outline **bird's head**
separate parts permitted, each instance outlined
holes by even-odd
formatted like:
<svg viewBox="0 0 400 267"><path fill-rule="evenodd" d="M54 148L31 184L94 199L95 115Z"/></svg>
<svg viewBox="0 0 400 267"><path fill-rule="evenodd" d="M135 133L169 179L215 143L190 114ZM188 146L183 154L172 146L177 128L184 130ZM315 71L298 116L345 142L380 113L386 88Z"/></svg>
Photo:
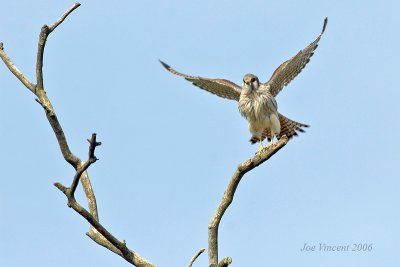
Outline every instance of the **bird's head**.
<svg viewBox="0 0 400 267"><path fill-rule="evenodd" d="M243 89L251 91L254 90L258 89L259 85L259 81L258 77L252 74L246 74L243 78Z"/></svg>

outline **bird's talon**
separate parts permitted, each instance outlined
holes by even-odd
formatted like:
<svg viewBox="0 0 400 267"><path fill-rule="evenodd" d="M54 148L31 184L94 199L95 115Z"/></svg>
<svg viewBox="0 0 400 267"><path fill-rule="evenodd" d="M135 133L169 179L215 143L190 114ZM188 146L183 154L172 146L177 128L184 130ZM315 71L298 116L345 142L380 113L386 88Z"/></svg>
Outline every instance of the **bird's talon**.
<svg viewBox="0 0 400 267"><path fill-rule="evenodd" d="M264 151L264 150L268 148L266 147L265 147L261 144L260 148L258 150L255 154L259 156L261 156L261 155Z"/></svg>
<svg viewBox="0 0 400 267"><path fill-rule="evenodd" d="M267 151L274 147L275 144L272 142L271 142L265 147L261 145L261 146L257 152L256 151L256 155L261 156L261 154L265 151Z"/></svg>

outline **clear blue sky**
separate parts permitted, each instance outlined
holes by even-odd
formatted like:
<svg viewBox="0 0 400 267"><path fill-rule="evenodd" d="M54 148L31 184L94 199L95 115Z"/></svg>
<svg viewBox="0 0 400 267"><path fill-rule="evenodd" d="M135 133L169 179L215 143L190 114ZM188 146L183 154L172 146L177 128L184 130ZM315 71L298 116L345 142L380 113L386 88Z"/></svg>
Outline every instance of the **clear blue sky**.
<svg viewBox="0 0 400 267"><path fill-rule="evenodd" d="M101 222L120 240L126 240L129 247L159 266L186 266L192 255L207 244L207 225L236 166L253 155L258 146L250 146L246 121L239 114L236 103L216 97L165 71L158 62L159 58L184 73L227 79L240 83L245 73L254 73L265 82L277 66L311 42L320 33L324 17L330 17L327 29L313 58L303 71L277 98L280 112L291 118L311 125L307 132L294 139L269 161L245 176L220 226L220 257L232 256L234 266L400 266L399 161L399 88L398 81L400 6L399 1L218 1L214 0L182 1L86 1L48 38L44 63L45 87L58 115L73 152L83 159L87 157L87 139L93 131L104 144L95 151L99 161L90 168L90 176L97 197ZM34 96L0 63L0 164L2 170L0 192L0 266L129 266L124 260L92 242L85 234L89 224L66 206L66 198L52 184L57 180L68 186L75 172L63 159L42 108L34 101ZM18 68L34 81L37 40L41 25L52 23L75 2L61 1L3 1L0 13L0 40ZM372 244L371 252L300 252L305 243L335 245ZM198 259L195 266L207 266L207 254ZM80 192L78 198L85 203Z"/></svg>

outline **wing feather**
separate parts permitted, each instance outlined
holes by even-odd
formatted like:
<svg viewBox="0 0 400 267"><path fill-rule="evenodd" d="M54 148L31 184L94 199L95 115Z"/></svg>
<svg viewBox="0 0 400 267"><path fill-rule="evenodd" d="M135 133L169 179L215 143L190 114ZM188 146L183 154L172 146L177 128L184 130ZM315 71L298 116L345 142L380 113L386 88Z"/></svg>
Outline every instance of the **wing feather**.
<svg viewBox="0 0 400 267"><path fill-rule="evenodd" d="M241 91L241 87L234 83L230 81L223 79L213 79L196 76L192 76L181 73L175 70L167 64L160 60L160 62L163 66L166 69L170 72L176 75L183 77L187 80L191 82L196 86L220 97L238 101L240 96Z"/></svg>
<svg viewBox="0 0 400 267"><path fill-rule="evenodd" d="M321 32L316 39L305 48L297 53L295 56L281 64L274 72L268 82L263 85L270 89L271 95L275 96L281 91L283 87L289 84L302 70L310 60L315 50L318 46L318 43L325 30L327 23L327 18L325 18L323 28Z"/></svg>

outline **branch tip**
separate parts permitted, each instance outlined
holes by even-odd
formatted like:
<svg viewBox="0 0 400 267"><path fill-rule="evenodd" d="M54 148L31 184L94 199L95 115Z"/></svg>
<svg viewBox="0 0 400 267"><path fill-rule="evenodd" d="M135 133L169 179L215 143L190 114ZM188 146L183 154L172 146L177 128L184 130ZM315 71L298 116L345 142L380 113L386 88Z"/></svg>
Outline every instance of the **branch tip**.
<svg viewBox="0 0 400 267"><path fill-rule="evenodd" d="M51 32L63 22L70 13L71 13L82 4L79 3L76 3L71 7L56 21L49 29L49 33Z"/></svg>
<svg viewBox="0 0 400 267"><path fill-rule="evenodd" d="M65 194L67 194L67 192L68 188L61 184L62 183L56 182L52 185L54 185L56 187Z"/></svg>
<svg viewBox="0 0 400 267"><path fill-rule="evenodd" d="M200 249L194 256L193 256L188 265L188 267L192 267L192 266L194 262L205 250L205 248Z"/></svg>
<svg viewBox="0 0 400 267"><path fill-rule="evenodd" d="M226 267L232 263L232 258L228 257L223 259L218 263L217 267Z"/></svg>
<svg viewBox="0 0 400 267"><path fill-rule="evenodd" d="M13 62L8 56L4 50L4 45L1 41L0 43L0 57L4 63L14 76L20 80L24 86L26 86L31 92L35 93L35 85L30 82L23 74L14 64Z"/></svg>
<svg viewBox="0 0 400 267"><path fill-rule="evenodd" d="M95 150L96 147L101 145L101 142L97 142L97 139L96 141L97 134L95 133L93 133L91 137L91 139L87 139L90 145L89 148L89 160L93 161L91 162L93 163L98 160L94 154Z"/></svg>

